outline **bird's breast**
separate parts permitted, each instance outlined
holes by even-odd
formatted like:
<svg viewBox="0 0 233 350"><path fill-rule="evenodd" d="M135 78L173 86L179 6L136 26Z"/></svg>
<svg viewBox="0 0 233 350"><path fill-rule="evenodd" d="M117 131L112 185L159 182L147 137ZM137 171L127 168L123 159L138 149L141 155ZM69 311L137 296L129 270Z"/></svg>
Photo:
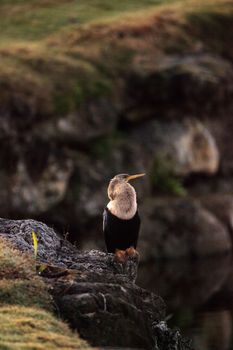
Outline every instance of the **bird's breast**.
<svg viewBox="0 0 233 350"><path fill-rule="evenodd" d="M120 219L127 220L133 218L136 213L137 209L137 204L136 200L131 202L125 201L126 200L121 200L117 199L119 200L113 200L108 203L107 207L111 213Z"/></svg>

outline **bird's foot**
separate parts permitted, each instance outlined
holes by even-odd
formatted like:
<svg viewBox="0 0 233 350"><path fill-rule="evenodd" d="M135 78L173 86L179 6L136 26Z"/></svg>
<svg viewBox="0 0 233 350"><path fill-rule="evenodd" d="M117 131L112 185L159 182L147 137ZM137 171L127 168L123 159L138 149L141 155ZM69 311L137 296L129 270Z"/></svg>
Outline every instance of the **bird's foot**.
<svg viewBox="0 0 233 350"><path fill-rule="evenodd" d="M126 251L122 250L116 250L115 255L115 260L120 263L124 263L126 261L127 257L126 255Z"/></svg>
<svg viewBox="0 0 233 350"><path fill-rule="evenodd" d="M133 247L129 247L131 248L127 248L126 251L125 250L127 256L133 258L139 258L139 254L137 250Z"/></svg>
<svg viewBox="0 0 233 350"><path fill-rule="evenodd" d="M131 247L124 250L119 250L117 249L115 253L115 260L119 263L124 263L130 258L134 258L138 259L139 258L139 254L137 250L135 248Z"/></svg>

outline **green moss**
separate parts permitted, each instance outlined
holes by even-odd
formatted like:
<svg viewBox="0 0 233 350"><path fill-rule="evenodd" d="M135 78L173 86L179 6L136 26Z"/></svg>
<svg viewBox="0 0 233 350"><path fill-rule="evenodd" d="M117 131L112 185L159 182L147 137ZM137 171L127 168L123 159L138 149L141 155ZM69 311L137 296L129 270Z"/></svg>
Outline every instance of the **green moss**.
<svg viewBox="0 0 233 350"><path fill-rule="evenodd" d="M174 174L173 167L172 163L168 160L164 158L160 157L157 157L154 162L153 167L151 173L151 180L152 184L155 189L160 191L163 193L172 194L180 196L184 196L187 194L185 188L183 187L181 179Z"/></svg>

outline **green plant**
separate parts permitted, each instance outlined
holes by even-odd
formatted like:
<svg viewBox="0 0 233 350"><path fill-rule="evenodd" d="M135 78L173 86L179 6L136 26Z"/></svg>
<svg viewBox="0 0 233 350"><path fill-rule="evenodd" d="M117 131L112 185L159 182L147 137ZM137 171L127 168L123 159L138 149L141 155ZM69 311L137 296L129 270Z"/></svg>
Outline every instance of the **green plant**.
<svg viewBox="0 0 233 350"><path fill-rule="evenodd" d="M38 243L37 237L35 232L33 230L32 232L32 239L33 243L34 253L35 258L37 257Z"/></svg>
<svg viewBox="0 0 233 350"><path fill-rule="evenodd" d="M184 196L187 194L186 190L183 185L181 180L182 179L177 176L174 173L172 162L165 158L166 157L161 157L157 156L154 162L151 174L151 181L154 188L164 193L167 193L176 195L180 196Z"/></svg>

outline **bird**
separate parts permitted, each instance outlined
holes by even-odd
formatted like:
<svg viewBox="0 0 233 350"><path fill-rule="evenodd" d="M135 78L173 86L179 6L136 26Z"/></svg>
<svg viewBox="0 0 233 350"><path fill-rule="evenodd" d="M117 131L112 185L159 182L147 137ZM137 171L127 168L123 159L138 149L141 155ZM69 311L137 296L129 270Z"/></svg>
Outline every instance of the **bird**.
<svg viewBox="0 0 233 350"><path fill-rule="evenodd" d="M132 175L126 174L119 174L115 176L110 180L107 191L109 200L110 200L103 212L103 230L107 252L115 254L116 260L123 262L130 256L135 256L139 253L136 251L140 227L140 217L138 212L136 191L129 181L144 176L145 172L139 174Z"/></svg>

